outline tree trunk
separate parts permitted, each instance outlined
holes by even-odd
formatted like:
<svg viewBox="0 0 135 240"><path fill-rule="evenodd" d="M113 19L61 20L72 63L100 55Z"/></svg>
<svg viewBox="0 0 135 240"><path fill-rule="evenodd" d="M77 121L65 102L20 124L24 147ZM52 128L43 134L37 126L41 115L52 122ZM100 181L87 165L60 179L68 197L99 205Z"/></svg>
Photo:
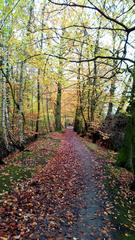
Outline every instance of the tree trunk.
<svg viewBox="0 0 135 240"><path fill-rule="evenodd" d="M40 75L40 70L38 70L37 85L37 113L36 126L36 130L35 128L36 133L35 137L37 138L39 130L39 126L40 114L40 79L39 81Z"/></svg>
<svg viewBox="0 0 135 240"><path fill-rule="evenodd" d="M7 91L6 80L4 76L2 79L2 133L5 145L7 150L10 150L8 135L7 122L8 117L7 114L8 114L7 109Z"/></svg>
<svg viewBox="0 0 135 240"><path fill-rule="evenodd" d="M111 80L110 95L109 97L110 99L108 107L108 110L106 118L112 116L113 110L113 100L115 92L115 84L116 80L114 78L112 79Z"/></svg>
<svg viewBox="0 0 135 240"><path fill-rule="evenodd" d="M130 84L132 80L132 76L130 76L127 83L126 84L124 89L122 93L121 100L117 109L116 114L117 115L122 111L125 105L126 99L127 98L126 95L129 87L129 83Z"/></svg>
<svg viewBox="0 0 135 240"><path fill-rule="evenodd" d="M47 123L48 123L48 129L49 129L49 131L51 131L51 124L50 124L50 115L49 115L49 91L47 92L47 95L46 95L46 114L47 114ZM48 89L47 89L48 90Z"/></svg>
<svg viewBox="0 0 135 240"><path fill-rule="evenodd" d="M62 59L59 59L59 68L58 72L59 76L59 80L57 84L57 96L56 100L55 113L55 129L56 131L60 131L62 130L61 115L61 105L62 89L62 85L61 81L63 74L63 63ZM62 33L60 41L60 48L59 53L61 57L63 54L63 43L64 45L63 39L65 30L62 30Z"/></svg>
<svg viewBox="0 0 135 240"><path fill-rule="evenodd" d="M93 122L95 118L96 103L96 88L97 74L97 67L96 60L94 60L94 77L92 89L91 102L91 117L90 121Z"/></svg>
<svg viewBox="0 0 135 240"><path fill-rule="evenodd" d="M55 130L57 131L61 131L62 130L61 123L61 99L62 87L60 82L58 82L57 87L57 98L56 102L55 115Z"/></svg>
<svg viewBox="0 0 135 240"><path fill-rule="evenodd" d="M87 125L84 114L83 109L83 103L82 98L81 85L80 80L81 82L81 62L83 49L84 43L84 38L82 42L81 45L79 59L80 62L78 67L77 82L78 80L77 85L77 104L75 116L74 127L74 131L78 132L76 133L81 133L84 129L83 130L83 125L85 126L85 130L87 129ZM84 33L84 37L85 37L85 31ZM84 125L83 123L84 121Z"/></svg>
<svg viewBox="0 0 135 240"><path fill-rule="evenodd" d="M123 146L120 152L118 157L117 162L118 165L126 168L134 173L135 173L135 96L135 67L132 73L133 80L132 89L132 90L129 107L128 106L127 112L128 110L128 124L126 130L124 139Z"/></svg>
<svg viewBox="0 0 135 240"><path fill-rule="evenodd" d="M23 72L24 64L22 61L20 71L20 76L19 91L19 139L20 145L23 145L24 141L24 123L25 119L24 121L23 105L23 97L24 87L24 83Z"/></svg>
<svg viewBox="0 0 135 240"><path fill-rule="evenodd" d="M117 61L115 60L113 60L113 69L112 73L113 77L111 79L111 83L109 95L109 101L107 114L106 118L110 117L111 115L112 117L113 111L113 98L114 100L116 85L115 87L116 83L116 79L117 81L116 76ZM113 55L115 58L115 54L116 48L115 50L116 40L116 34L113 30L112 35L113 51Z"/></svg>
<svg viewBox="0 0 135 240"><path fill-rule="evenodd" d="M90 121L93 122L95 118L96 103L97 99L96 92L97 94L96 88L97 88L96 84L97 86L97 73L98 75L97 63L95 59L94 61L94 77L92 87L91 102L91 116ZM94 56L95 58L98 53L99 51L99 42L100 34L100 30L98 30L96 38L96 40L94 52ZM99 27L100 29L101 24L101 20L100 18Z"/></svg>
<svg viewBox="0 0 135 240"><path fill-rule="evenodd" d="M81 133L82 131L83 126L82 119L81 111L78 105L77 107L75 116L74 127L74 131L78 133Z"/></svg>

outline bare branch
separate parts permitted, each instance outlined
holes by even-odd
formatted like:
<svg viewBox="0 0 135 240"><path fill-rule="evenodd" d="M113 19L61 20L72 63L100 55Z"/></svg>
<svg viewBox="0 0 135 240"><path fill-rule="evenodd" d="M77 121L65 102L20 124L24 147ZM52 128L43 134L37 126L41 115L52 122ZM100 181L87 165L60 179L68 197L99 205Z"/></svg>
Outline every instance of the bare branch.
<svg viewBox="0 0 135 240"><path fill-rule="evenodd" d="M82 8L93 9L94 11L95 7L87 6L89 5L84 5L73 3L58 3L51 0L48 0L49 2L56 5L63 6L76 7Z"/></svg>
<svg viewBox="0 0 135 240"><path fill-rule="evenodd" d="M109 16L95 5L89 0L88 0L89 2L92 6L84 5L82 5L74 3L58 3L54 1L50 0L48 1L52 3L54 3L52 4L63 6L63 5L71 7L77 7L90 9L95 10L101 14L102 16L111 21L117 24L127 31L127 32L130 31L132 30L130 29L129 31L129 28L124 24L116 19Z"/></svg>
<svg viewBox="0 0 135 240"><path fill-rule="evenodd" d="M117 56L118 57L110 56L100 56L100 55L90 59L88 59L74 60L66 58L60 55L51 54L47 53L39 53L31 56L29 56L24 60L22 61L25 62L31 59L32 58L44 55L51 57L52 57L60 59L67 61L71 63L91 62L96 60L99 59L107 59L114 60L127 61L132 63L135 64L135 60L130 59L125 57L121 57Z"/></svg>

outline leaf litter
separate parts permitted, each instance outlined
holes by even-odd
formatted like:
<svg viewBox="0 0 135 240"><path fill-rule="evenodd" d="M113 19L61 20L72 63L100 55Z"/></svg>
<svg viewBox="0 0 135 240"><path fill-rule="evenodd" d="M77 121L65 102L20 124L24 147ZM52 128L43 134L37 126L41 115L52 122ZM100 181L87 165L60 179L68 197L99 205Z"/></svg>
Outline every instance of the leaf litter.
<svg viewBox="0 0 135 240"><path fill-rule="evenodd" d="M108 240L114 239L112 232L116 231L109 217L112 213L113 207L112 203L108 199L108 195L105 189L104 182L105 177L104 170L104 164L102 159L97 158L96 154L92 153L85 148L85 146L77 135L70 130L67 130L66 133L58 134L52 134L52 138L56 137L60 139L61 143L55 156L44 165L36 171L35 175L31 179L16 183L11 194L6 193L1 203L0 210L0 239L31 239L35 240L39 239L43 240L47 239L53 240L76 239L99 240L103 239Z"/></svg>

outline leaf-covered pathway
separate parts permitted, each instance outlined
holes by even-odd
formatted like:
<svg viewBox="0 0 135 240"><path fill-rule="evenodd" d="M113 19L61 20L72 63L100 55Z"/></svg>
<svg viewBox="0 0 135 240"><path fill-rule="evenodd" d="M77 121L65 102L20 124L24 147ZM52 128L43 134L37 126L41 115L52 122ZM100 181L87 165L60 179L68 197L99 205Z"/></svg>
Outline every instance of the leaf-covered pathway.
<svg viewBox="0 0 135 240"><path fill-rule="evenodd" d="M94 153L89 151L79 137L71 130L68 130L63 134L58 135L62 139L61 144L55 157L48 162L46 166L35 175L32 179L17 185L11 195L7 195L7 197L0 209L1 216L0 219L0 239L31 239L35 240L39 239L43 240L48 239L64 240L68 239L97 240L109 240L113 239L111 232L115 230L109 220L106 208L110 209L111 207L108 202L106 193L103 184L104 174L102 166L103 162L94 155Z"/></svg>

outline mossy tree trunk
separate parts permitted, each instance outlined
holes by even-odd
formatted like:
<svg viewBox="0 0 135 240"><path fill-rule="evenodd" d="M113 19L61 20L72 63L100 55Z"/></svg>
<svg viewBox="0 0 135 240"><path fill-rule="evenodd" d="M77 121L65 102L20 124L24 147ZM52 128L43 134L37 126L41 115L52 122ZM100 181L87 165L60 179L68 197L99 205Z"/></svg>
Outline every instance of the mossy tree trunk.
<svg viewBox="0 0 135 240"><path fill-rule="evenodd" d="M79 105L76 110L75 118L74 125L74 131L78 133L81 133L82 131L83 125L83 121L82 117L81 110L79 107Z"/></svg>
<svg viewBox="0 0 135 240"><path fill-rule="evenodd" d="M122 112L126 103L127 97L127 93L129 92L129 88L131 84L132 80L132 76L131 75L128 79L128 80L122 93L120 102L116 112L115 115L117 115L121 113L121 110Z"/></svg>
<svg viewBox="0 0 135 240"><path fill-rule="evenodd" d="M117 162L118 165L126 168L134 173L135 173L135 67L132 73L133 80L132 89L130 103L127 111L129 116L128 117L128 123L125 134L123 145L122 149L121 149L118 157Z"/></svg>

